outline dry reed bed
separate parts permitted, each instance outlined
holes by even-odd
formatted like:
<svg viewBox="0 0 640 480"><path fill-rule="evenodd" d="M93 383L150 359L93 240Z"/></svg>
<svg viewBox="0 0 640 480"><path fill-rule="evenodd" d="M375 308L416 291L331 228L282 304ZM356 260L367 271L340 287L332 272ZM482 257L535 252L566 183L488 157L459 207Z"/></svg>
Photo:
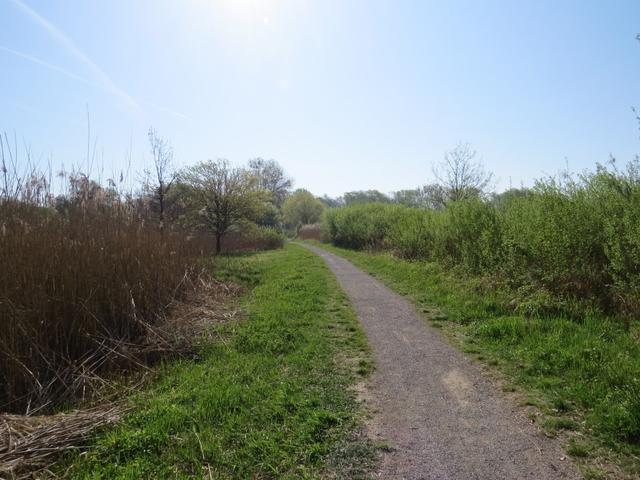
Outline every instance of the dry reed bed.
<svg viewBox="0 0 640 480"><path fill-rule="evenodd" d="M63 453L72 449L81 449L96 430L115 424L126 413L127 407L121 404L106 404L94 408L50 416L28 416L4 414L0 415L0 475L7 474L13 479L33 478L35 474L54 476L49 470L57 458Z"/></svg>
<svg viewBox="0 0 640 480"><path fill-rule="evenodd" d="M301 240L315 240L322 241L322 224L307 224L309 225L304 225L300 227L298 234L298 238Z"/></svg>
<svg viewBox="0 0 640 480"><path fill-rule="evenodd" d="M53 415L26 415L0 414L0 476L19 480L34 477L55 476L50 470L61 455L70 450L82 450L89 444L97 432L118 422L129 409L125 402L114 399L122 397L124 387L120 381L94 375L86 375L85 381L104 397L96 406ZM112 347L112 353L131 367L139 367L137 377L128 387L134 390L147 383L155 374L150 366L155 359L179 356L197 356L196 343L202 340L215 341L226 341L219 335L217 326L239 316L240 312L233 299L242 291L235 284L226 284L201 276L197 281L197 289L183 302L176 302L170 307L171 313L161 326L155 327L147 324L144 340L136 344L120 342Z"/></svg>
<svg viewBox="0 0 640 480"><path fill-rule="evenodd" d="M160 324L167 308L172 302L181 300L193 289L200 272L197 264L206 246L179 233L161 231L129 204L71 204L57 209L40 207L18 202L0 203L0 354L0 411L20 413L44 410L71 399L84 387L80 373L98 373L119 368L121 364L118 348L129 343L138 344L145 339L148 327Z"/></svg>

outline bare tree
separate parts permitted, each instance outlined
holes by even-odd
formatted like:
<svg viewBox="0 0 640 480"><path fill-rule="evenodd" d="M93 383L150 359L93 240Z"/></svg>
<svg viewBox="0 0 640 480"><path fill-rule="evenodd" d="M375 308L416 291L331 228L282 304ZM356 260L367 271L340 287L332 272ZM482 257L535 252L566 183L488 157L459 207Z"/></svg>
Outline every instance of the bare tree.
<svg viewBox="0 0 640 480"><path fill-rule="evenodd" d="M446 205L448 197L447 190L442 185L435 183L427 184L421 187L421 193L425 207L429 209L438 210L443 209Z"/></svg>
<svg viewBox="0 0 640 480"><path fill-rule="evenodd" d="M632 110L638 122L639 128L640 126L640 112L634 107L632 107ZM640 42L640 33L636 35L636 39L639 43Z"/></svg>
<svg viewBox="0 0 640 480"><path fill-rule="evenodd" d="M159 136L156 130L152 127L149 128L148 135L155 171L155 179L152 188L153 192L159 203L159 223L161 232L164 228L165 199L176 177L176 173L173 164L173 149L167 140Z"/></svg>
<svg viewBox="0 0 640 480"><path fill-rule="evenodd" d="M483 195L488 187L492 184L493 176L492 172L487 172L481 162L476 160L477 152L471 148L470 144L461 142L452 150L446 153L444 159L433 171L436 178L441 185L445 188L448 201L456 201L475 196Z"/></svg>
<svg viewBox="0 0 640 480"><path fill-rule="evenodd" d="M252 220L260 213L264 203L264 192L256 186L256 178L251 172L244 168L233 168L227 160L202 162L184 170L180 175L180 180L188 189L188 203L195 223L209 228L216 237L216 253L220 253L222 237L232 228L246 220Z"/></svg>
<svg viewBox="0 0 640 480"><path fill-rule="evenodd" d="M393 193L393 202L402 205L414 208L424 208L436 210L443 208L446 204L447 200L447 194L446 190L442 185L436 184L427 184L415 189L403 190L397 191Z"/></svg>
<svg viewBox="0 0 640 480"><path fill-rule="evenodd" d="M2 163L0 169L0 173L2 173L3 179L3 184L2 193L1 197L6 200L9 198L9 171L6 165L4 146L2 135L0 133L0 159ZM8 151L10 155L10 150L8 150Z"/></svg>
<svg viewBox="0 0 640 480"><path fill-rule="evenodd" d="M293 183L291 179L285 175L283 168L274 160L265 160L261 158L256 158L249 161L249 167L257 178L259 188L263 189L270 192L272 204L280 210L291 188Z"/></svg>

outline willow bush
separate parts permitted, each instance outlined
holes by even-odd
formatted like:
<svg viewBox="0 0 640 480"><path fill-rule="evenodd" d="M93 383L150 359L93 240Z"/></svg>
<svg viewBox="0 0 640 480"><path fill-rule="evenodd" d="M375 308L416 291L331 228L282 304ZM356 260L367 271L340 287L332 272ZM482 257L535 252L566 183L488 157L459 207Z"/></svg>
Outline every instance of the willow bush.
<svg viewBox="0 0 640 480"><path fill-rule="evenodd" d="M576 176L565 175L538 181L531 190L510 192L487 199L474 198L450 203L440 211L383 204L354 205L326 210L324 220L325 237L337 246L356 249L377 249L388 250L403 258L438 262L445 266L460 268L474 275L493 276L509 286L521 296L541 299L540 312L561 312L571 316L583 316L587 312L597 312L629 319L640 314L640 184L639 165L636 160L622 172L613 166L599 166L595 171Z"/></svg>

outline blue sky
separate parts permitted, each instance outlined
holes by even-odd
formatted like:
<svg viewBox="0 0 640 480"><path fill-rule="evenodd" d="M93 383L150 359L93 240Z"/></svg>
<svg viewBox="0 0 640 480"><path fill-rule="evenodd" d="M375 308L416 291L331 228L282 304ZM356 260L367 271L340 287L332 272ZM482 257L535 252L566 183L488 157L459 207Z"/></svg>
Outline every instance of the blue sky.
<svg viewBox="0 0 640 480"><path fill-rule="evenodd" d="M277 159L300 186L319 194L337 195L349 190L376 188L386 192L433 182L431 166L459 141L469 141L499 180L497 188L531 184L533 179L568 166L576 172L607 160L611 153L623 163L640 151L640 134L630 107L640 104L640 43L634 39L640 31L640 2L636 0L447 1L369 0L135 0L85 1L0 0L0 131L17 134L44 164L85 165L86 152L86 111L89 107L97 160L106 177L125 168L130 151L134 171L149 163L145 133L151 124L173 143L178 166L221 156L237 164L258 156Z"/></svg>

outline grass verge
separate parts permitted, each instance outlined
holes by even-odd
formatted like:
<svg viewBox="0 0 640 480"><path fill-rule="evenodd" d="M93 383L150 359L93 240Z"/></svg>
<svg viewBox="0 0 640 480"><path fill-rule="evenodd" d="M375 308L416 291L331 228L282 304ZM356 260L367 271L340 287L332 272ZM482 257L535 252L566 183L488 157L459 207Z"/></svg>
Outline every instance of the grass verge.
<svg viewBox="0 0 640 480"><path fill-rule="evenodd" d="M444 329L464 351L492 368L498 368L507 380L503 387L504 392L515 392L525 399L523 405L535 406L537 411L529 416L550 436L562 434L567 445L567 451L582 467L586 478L638 478L640 471L640 340L638 326L627 332L618 324L599 318L585 318L583 322L551 317L527 319L503 308L505 292L495 292L483 285L484 280L446 271L436 264L401 260L389 254L347 250L323 244L319 246L348 259L384 282L392 289L412 299L432 322L434 326Z"/></svg>
<svg viewBox="0 0 640 480"><path fill-rule="evenodd" d="M232 279L250 287L252 292L241 302L247 316L243 320L218 326L220 341L203 346L200 361L185 361L166 365L157 384L132 399L134 410L118 428L103 434L87 452L69 459L67 475L72 478L268 478L358 478L364 475L375 458L375 448L358 432L360 423L359 406L352 386L368 371L358 368L362 361L368 361L368 347L347 299L320 258L295 245L288 245L285 250L216 260L216 274L225 279Z"/></svg>

